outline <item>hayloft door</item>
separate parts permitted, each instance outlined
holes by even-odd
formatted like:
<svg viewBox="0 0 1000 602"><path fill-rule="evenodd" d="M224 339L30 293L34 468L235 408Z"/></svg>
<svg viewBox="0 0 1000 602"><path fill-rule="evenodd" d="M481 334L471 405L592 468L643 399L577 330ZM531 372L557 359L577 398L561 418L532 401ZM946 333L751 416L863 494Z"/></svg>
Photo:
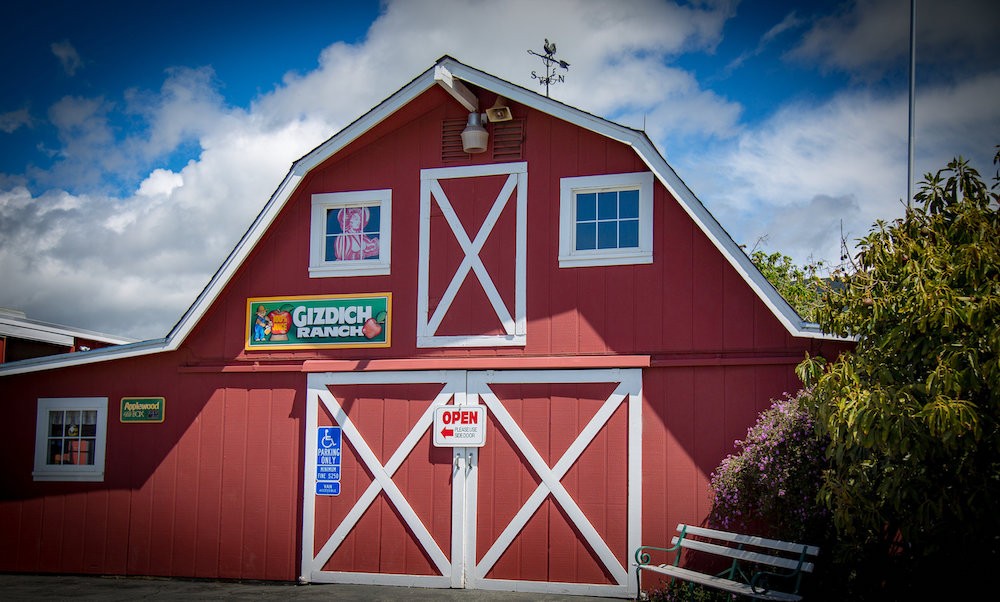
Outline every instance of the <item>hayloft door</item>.
<svg viewBox="0 0 1000 602"><path fill-rule="evenodd" d="M424 347L524 346L526 338L527 163L520 162L421 170L417 318L417 346Z"/></svg>

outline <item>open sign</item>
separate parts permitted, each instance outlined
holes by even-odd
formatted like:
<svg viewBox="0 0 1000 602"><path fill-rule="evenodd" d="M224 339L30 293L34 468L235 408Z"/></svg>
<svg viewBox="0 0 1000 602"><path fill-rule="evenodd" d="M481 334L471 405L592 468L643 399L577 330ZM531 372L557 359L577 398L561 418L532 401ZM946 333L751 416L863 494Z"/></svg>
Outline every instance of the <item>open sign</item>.
<svg viewBox="0 0 1000 602"><path fill-rule="evenodd" d="M477 405L475 406L445 406L437 408L434 415L434 447L481 447L485 445L486 427L486 406Z"/></svg>

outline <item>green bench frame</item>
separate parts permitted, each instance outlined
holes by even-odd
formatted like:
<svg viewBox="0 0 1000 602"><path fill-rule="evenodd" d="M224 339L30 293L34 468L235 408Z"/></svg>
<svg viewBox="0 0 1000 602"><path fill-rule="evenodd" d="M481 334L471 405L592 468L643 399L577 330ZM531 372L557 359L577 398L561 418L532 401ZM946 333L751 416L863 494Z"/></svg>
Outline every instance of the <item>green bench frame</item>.
<svg viewBox="0 0 1000 602"><path fill-rule="evenodd" d="M794 602L803 599L799 592L803 574L812 572L814 568L813 560L819 553L819 548L811 545L752 536L683 524L678 524L678 535L672 538L670 548L642 546L635 551L637 588L637 600L643 595L641 576L645 570L676 579L758 599ZM725 557L731 560L729 567L716 575L712 575L681 567L680 560L684 549ZM674 554L673 564L653 564L653 556ZM785 587L781 590L771 587L775 577Z"/></svg>

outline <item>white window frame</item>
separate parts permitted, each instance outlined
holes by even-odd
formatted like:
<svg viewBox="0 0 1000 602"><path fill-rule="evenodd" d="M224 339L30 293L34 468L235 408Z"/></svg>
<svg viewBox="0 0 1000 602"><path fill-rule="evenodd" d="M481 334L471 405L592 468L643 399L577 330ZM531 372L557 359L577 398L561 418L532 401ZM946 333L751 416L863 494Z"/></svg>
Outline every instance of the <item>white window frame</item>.
<svg viewBox="0 0 1000 602"><path fill-rule="evenodd" d="M35 481L70 481L93 482L104 481L107 434L108 397L81 397L79 398L38 398L37 414L34 469L32 474ZM47 465L49 411L76 411L97 411L94 457L94 465Z"/></svg>
<svg viewBox="0 0 1000 602"><path fill-rule="evenodd" d="M378 190L320 193L312 195L309 274L311 278L375 275L388 275L390 271L391 245L391 189ZM350 261L327 261L325 257L326 217L329 210L342 208L352 206L380 207L379 258Z"/></svg>
<svg viewBox="0 0 1000 602"><path fill-rule="evenodd" d="M651 171L631 173L560 178L559 266L563 268L653 263L653 175ZM637 248L576 250L576 194L631 190L639 190L639 243Z"/></svg>

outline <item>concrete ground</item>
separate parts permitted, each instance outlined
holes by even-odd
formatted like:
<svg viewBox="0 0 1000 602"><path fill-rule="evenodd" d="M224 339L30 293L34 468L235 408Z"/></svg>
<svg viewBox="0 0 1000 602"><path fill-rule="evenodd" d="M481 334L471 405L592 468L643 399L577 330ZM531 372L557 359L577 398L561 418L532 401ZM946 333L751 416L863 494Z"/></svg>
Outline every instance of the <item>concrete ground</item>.
<svg viewBox="0 0 1000 602"><path fill-rule="evenodd" d="M609 602L617 599L554 594L541 594L452 589L436 589L340 584L317 584L299 585L292 583L258 582L234 582L157 578L0 574L0 600L8 601L59 600L80 599L118 601L153 600L283 600L394 601L398 600L488 602Z"/></svg>

